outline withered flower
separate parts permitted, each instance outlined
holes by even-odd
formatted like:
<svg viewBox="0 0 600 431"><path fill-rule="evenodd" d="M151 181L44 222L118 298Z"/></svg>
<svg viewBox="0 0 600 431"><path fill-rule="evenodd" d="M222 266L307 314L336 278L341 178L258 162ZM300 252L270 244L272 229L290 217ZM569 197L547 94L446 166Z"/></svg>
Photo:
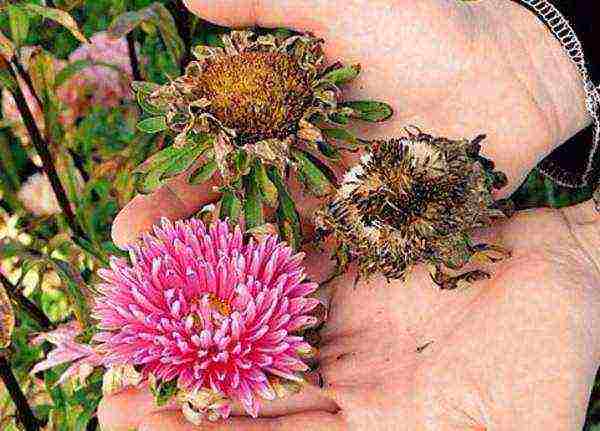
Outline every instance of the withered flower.
<svg viewBox="0 0 600 431"><path fill-rule="evenodd" d="M434 137L423 133L407 131L408 137L375 142L372 152L363 156L361 163L347 172L341 187L332 201L317 213L317 225L323 234L332 233L338 242L337 258L339 266L346 266L349 261L357 261L361 277L380 272L388 278L401 279L412 265L425 262L433 267L432 278L442 289L456 288L459 281L473 281L490 276L485 271L476 270L453 276L446 270L460 270L474 256L480 254L493 262L510 253L494 245L472 243L470 233L471 229L490 226L493 220L510 216L512 208L508 201L494 201L491 190L505 187L508 178L502 173L494 170L494 163L480 155L482 134L473 140L452 140Z"/></svg>
<svg viewBox="0 0 600 431"><path fill-rule="evenodd" d="M219 171L224 190L251 203L243 207L250 228L261 224L263 202L272 207L282 206L281 193L289 201L283 180L291 167L311 192L318 196L325 196L334 192L335 176L324 161L337 162L340 149L355 150L361 141L345 129L352 118L373 122L382 121L393 115L387 104L367 101L343 101L341 86L355 79L361 70L359 65L345 66L337 62L327 68L322 48L323 41L305 33L287 37L272 34L258 35L250 31L234 31L222 37L223 47L199 46L193 50L196 60L189 63L183 75L162 86L149 83L135 83L134 88L141 106L154 117L143 120L138 127L149 132L168 130L174 138L174 144L142 165L137 171L142 174L142 190L150 190L160 184L162 180L188 168L199 158L205 162L191 175L190 181L196 183L206 181ZM236 214L222 212L221 216L235 218Z"/></svg>

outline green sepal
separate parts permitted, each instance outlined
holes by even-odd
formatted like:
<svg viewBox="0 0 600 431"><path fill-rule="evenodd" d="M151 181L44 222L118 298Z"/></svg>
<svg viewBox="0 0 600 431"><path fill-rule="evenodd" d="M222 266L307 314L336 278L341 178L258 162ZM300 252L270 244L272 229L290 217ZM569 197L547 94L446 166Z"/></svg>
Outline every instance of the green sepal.
<svg viewBox="0 0 600 431"><path fill-rule="evenodd" d="M328 143L324 141L319 141L318 143L317 141L317 146L320 152L326 157L330 159L335 161L339 161L341 158L341 154L338 149Z"/></svg>
<svg viewBox="0 0 600 431"><path fill-rule="evenodd" d="M232 190L224 191L220 203L220 214L219 216L221 220L227 219L234 224L238 223L241 214L242 208L242 204L239 198L235 194Z"/></svg>
<svg viewBox="0 0 600 431"><path fill-rule="evenodd" d="M328 115L327 119L332 122L336 124L343 125L348 125L350 120L349 116L345 113L333 112Z"/></svg>
<svg viewBox="0 0 600 431"><path fill-rule="evenodd" d="M289 194L286 186L277 169L272 165L267 172L268 176L277 189L278 193L278 206L276 214L279 229L281 237L294 249L298 249L302 242L302 234L300 221L300 217L295 204L293 200Z"/></svg>
<svg viewBox="0 0 600 431"><path fill-rule="evenodd" d="M168 126L167 125L166 117L162 116L153 117L147 118L137 123L137 129L143 132L151 134L157 133L166 130Z"/></svg>
<svg viewBox="0 0 600 431"><path fill-rule="evenodd" d="M136 81L132 83L132 89L135 93L137 102L142 110L147 113L151 115L160 115L165 113L167 109L166 106L161 106L156 103L152 103L148 102L147 97L160 87L158 84L150 82L140 81Z"/></svg>
<svg viewBox="0 0 600 431"><path fill-rule="evenodd" d="M244 184L245 194L243 203L245 224L245 229L249 230L261 225L264 224L263 202L257 177L257 168L254 164L249 174L244 177Z"/></svg>
<svg viewBox="0 0 600 431"><path fill-rule="evenodd" d="M262 198L266 202L269 207L276 207L278 200L278 190L268 177L266 169L264 164L257 160L255 169L256 175L257 180L259 185Z"/></svg>
<svg viewBox="0 0 600 431"><path fill-rule="evenodd" d="M393 110L390 105L382 102L370 101L350 101L341 103L341 106L351 108L353 111L353 116L364 121L373 122L381 122L389 119L393 114Z"/></svg>
<svg viewBox="0 0 600 431"><path fill-rule="evenodd" d="M133 81L131 85L133 91L137 93L150 94L161 87L160 85L153 82L143 81Z"/></svg>
<svg viewBox="0 0 600 431"><path fill-rule="evenodd" d="M305 185L311 193L318 197L322 197L332 193L333 189L332 183L328 177L317 163L315 163L316 159L306 152L296 149L292 149L292 155L296 162L297 172L300 179Z"/></svg>
<svg viewBox="0 0 600 431"><path fill-rule="evenodd" d="M347 130L342 128L322 128L321 131L325 137L332 139L343 141L350 145L350 150L356 150L360 146L361 142L357 137Z"/></svg>
<svg viewBox="0 0 600 431"><path fill-rule="evenodd" d="M218 166L215 160L211 159L197 168L190 176L188 180L189 183L195 185L201 184L207 182L214 174L217 170Z"/></svg>
<svg viewBox="0 0 600 431"><path fill-rule="evenodd" d="M138 190L142 193L150 193L163 184L165 180L174 176L186 170L207 150L212 146L212 139L200 139L196 141L190 140L193 143L180 148L173 146L168 147L157 153L140 165L134 170L134 174L138 176Z"/></svg>
<svg viewBox="0 0 600 431"><path fill-rule="evenodd" d="M349 82L357 78L360 73L361 69L360 64L357 64L349 66L344 66L330 71L324 75L321 79L328 81L336 85L344 84Z"/></svg>
<svg viewBox="0 0 600 431"><path fill-rule="evenodd" d="M235 177L241 177L249 174L251 166L252 158L248 156L247 152L242 149L238 149L233 156L233 161L236 172Z"/></svg>

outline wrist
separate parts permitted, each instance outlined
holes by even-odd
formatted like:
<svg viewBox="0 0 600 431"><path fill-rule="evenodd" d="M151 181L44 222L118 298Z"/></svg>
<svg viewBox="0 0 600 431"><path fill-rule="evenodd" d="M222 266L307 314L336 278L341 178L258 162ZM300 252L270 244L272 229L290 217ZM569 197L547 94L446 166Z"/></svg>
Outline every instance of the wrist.
<svg viewBox="0 0 600 431"><path fill-rule="evenodd" d="M495 1L486 2L487 13L494 16L494 20L501 25L497 32L513 35L507 43L511 44L511 51L515 52L514 59L508 59L516 70L521 69L520 77L527 85L532 95L545 115L548 123L552 128L556 146L560 145L578 132L591 124L592 119L586 107L586 94L582 75L559 40L546 26L542 20L517 0L502 0L501 4ZM500 38L507 39L504 34Z"/></svg>

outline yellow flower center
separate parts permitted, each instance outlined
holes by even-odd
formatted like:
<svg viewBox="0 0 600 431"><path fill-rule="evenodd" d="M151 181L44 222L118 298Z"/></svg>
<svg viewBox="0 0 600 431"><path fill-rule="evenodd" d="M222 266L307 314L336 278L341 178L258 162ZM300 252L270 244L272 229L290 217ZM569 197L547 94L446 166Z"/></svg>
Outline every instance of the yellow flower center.
<svg viewBox="0 0 600 431"><path fill-rule="evenodd" d="M231 307L228 303L213 294L208 294L208 298L211 308L217 311L224 316L228 316L232 313Z"/></svg>
<svg viewBox="0 0 600 431"><path fill-rule="evenodd" d="M233 56L221 57L211 60L206 64L200 77L198 90L201 97L207 98L211 103L207 110L226 126L237 131L239 144L243 144L269 138L283 138L295 132L297 124L312 100L312 91L308 76L291 56L282 53L266 52L246 52Z"/></svg>

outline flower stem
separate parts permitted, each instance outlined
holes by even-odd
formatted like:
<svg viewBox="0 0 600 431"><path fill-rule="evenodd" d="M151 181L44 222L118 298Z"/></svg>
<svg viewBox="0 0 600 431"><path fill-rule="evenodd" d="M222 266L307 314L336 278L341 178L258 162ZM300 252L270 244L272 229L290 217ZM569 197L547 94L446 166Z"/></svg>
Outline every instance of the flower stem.
<svg viewBox="0 0 600 431"><path fill-rule="evenodd" d="M15 85L10 89L23 120L36 150L42 160L43 168L48 177L59 204L70 228L76 236L87 240L87 236L77 221L66 194L65 190L60 181L52 156L49 151L48 144L42 136L37 125L23 93L19 85ZM10 66L6 68L17 84L19 82L14 71ZM23 70L25 74L23 79L27 82L26 74Z"/></svg>
<svg viewBox="0 0 600 431"><path fill-rule="evenodd" d="M0 282L4 287L9 297L39 325L42 330L49 330L54 328L54 325L41 309L34 303L26 297L20 292L15 287L4 275L0 273Z"/></svg>
<svg viewBox="0 0 600 431"><path fill-rule="evenodd" d="M171 10L179 35L184 43L185 48L185 52L181 60L180 66L183 72L185 65L191 61L191 52L192 38L190 22L191 14L185 5L180 1L176 0L172 0Z"/></svg>
<svg viewBox="0 0 600 431"><path fill-rule="evenodd" d="M36 100L37 103L40 109L43 109L43 105L42 102L34 88L33 83L29 74L25 70L19 60L17 56L14 56L12 61L19 75L25 82L30 92Z"/></svg>
<svg viewBox="0 0 600 431"><path fill-rule="evenodd" d="M0 354L0 376L15 405L17 418L21 423L26 431L36 431L40 430L40 424L38 420L35 416L28 403L27 399L23 393L9 363L1 352Z"/></svg>
<svg viewBox="0 0 600 431"><path fill-rule="evenodd" d="M134 81L141 81L143 80L140 69L136 51L135 44L134 31L130 31L126 37L128 45L128 50Z"/></svg>

